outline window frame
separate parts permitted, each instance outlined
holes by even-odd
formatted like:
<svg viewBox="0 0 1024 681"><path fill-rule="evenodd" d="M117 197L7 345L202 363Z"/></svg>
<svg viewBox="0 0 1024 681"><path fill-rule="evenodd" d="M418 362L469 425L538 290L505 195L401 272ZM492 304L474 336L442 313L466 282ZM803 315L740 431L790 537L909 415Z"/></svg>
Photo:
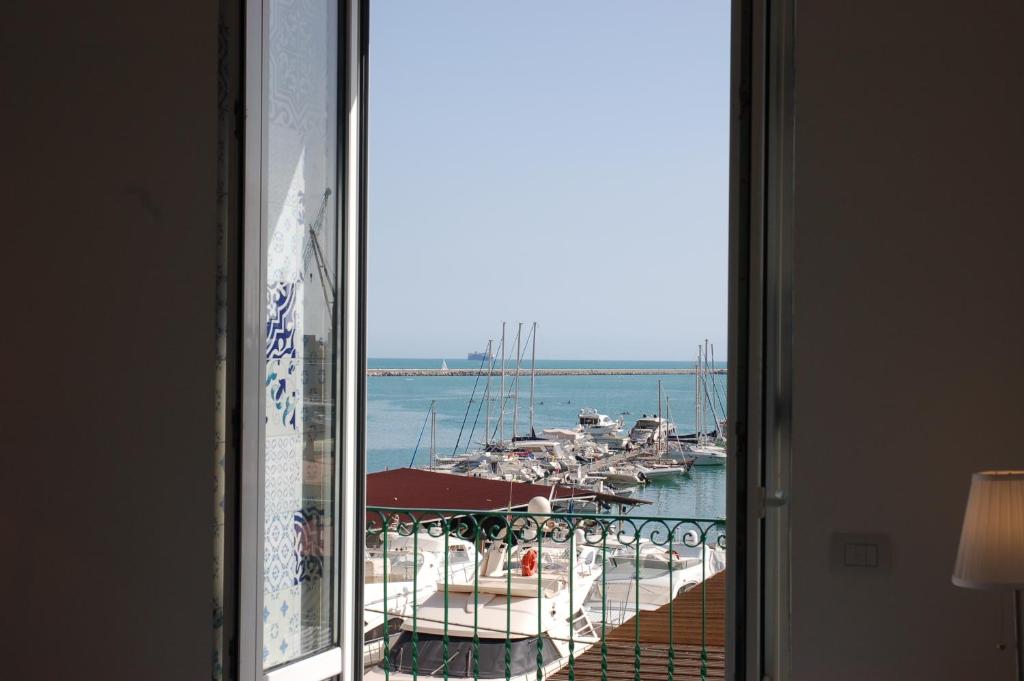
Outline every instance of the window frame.
<svg viewBox="0 0 1024 681"><path fill-rule="evenodd" d="M764 681L790 677L790 476L792 464L793 240L795 135L794 0L733 0L732 114L730 174L729 358L728 393L730 413L727 518L729 532L726 678L738 681Z"/></svg>
<svg viewBox="0 0 1024 681"><path fill-rule="evenodd" d="M729 297L729 400L728 529L727 678L754 681L789 677L789 480L791 452L794 144L793 0L732 0ZM365 523L365 443L366 199L369 0L338 0L338 107L339 285L344 287L338 298L337 370L339 455L336 544L339 550L336 623L339 647L264 673L259 655L262 599L262 524L251 520L262 518L262 389L265 310L261 267L246 267L261 260L263 24L265 0L240 0L243 17L241 94L245 110L242 140L240 310L238 401L240 448L236 481L238 493L236 588L236 678L246 681L307 681L336 674L362 677L362 579L361 542L345 540L362 535Z"/></svg>
<svg viewBox="0 0 1024 681"><path fill-rule="evenodd" d="M361 542L349 540L362 534L364 497L363 447L365 348L361 329L365 326L365 154L364 137L365 113L365 0L337 0L337 163L333 193L337 198L337 251L339 293L336 298L335 371L335 399L338 406L334 437L337 445L334 487L335 498L333 595L335 646L264 671L262 661L263 553L263 512L265 329L266 319L263 223L266 178L264 174L264 72L268 3L273 0L242 0L244 35L242 47L244 113L242 151L241 307L238 412L240 447L238 472L237 657L237 678L244 681L316 681L333 677L361 678L362 665L361 588Z"/></svg>

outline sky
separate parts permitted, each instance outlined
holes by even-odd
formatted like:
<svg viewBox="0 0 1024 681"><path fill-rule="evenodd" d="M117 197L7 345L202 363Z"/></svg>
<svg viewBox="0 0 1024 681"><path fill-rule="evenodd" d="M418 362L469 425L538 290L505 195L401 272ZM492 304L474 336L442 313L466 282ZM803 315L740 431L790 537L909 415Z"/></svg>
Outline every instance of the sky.
<svg viewBox="0 0 1024 681"><path fill-rule="evenodd" d="M370 42L368 222L368 354L372 357L462 357L499 335L501 321L539 322L537 357L559 359L688 360L706 337L725 351L727 320L729 93L729 3L725 0L372 0Z"/></svg>

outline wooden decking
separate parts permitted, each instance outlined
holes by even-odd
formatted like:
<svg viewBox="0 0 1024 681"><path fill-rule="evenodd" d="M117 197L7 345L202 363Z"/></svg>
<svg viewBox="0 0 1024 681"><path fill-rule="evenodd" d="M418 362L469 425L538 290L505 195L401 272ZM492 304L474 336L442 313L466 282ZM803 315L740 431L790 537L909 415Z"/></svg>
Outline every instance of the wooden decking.
<svg viewBox="0 0 1024 681"><path fill-rule="evenodd" d="M724 679L725 649L725 573L721 572L694 589L678 595L672 605L671 631L674 653L674 681L689 681L701 678L701 646L702 642L701 611L706 606L704 638L706 645L708 679ZM633 681L635 677L635 646L638 639L641 650L640 677L643 681L668 681L670 607L666 605L656 611L640 612L639 617L607 633L607 681ZM574 678L578 681L602 681L600 642L575 660ZM568 681L569 671L567 667L553 677L552 681Z"/></svg>

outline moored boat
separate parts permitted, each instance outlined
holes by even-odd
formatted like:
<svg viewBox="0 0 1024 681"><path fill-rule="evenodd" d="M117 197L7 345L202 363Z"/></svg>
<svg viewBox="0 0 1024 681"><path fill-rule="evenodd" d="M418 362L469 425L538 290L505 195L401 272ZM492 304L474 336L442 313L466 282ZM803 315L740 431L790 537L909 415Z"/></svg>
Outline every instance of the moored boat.
<svg viewBox="0 0 1024 681"><path fill-rule="evenodd" d="M629 434L630 439L634 444L641 445L656 445L664 442L668 439L669 435L672 430L668 421L660 416L653 415L649 416L645 414L634 425Z"/></svg>
<svg viewBox="0 0 1024 681"><path fill-rule="evenodd" d="M609 466L601 470L590 472L593 477L603 478L606 482L623 483L641 483L646 482L646 478L643 473L636 465L629 464L618 466Z"/></svg>
<svg viewBox="0 0 1024 681"><path fill-rule="evenodd" d="M671 547L654 544L650 539L640 538L638 546L633 537L617 537L614 546L610 546L603 566L604 571L588 598L588 606L592 612L605 612L605 624L619 625L636 615L638 610L655 610L665 605L682 591L692 588L725 568L725 549L703 544L695 546L682 539Z"/></svg>
<svg viewBox="0 0 1024 681"><path fill-rule="evenodd" d="M596 435L605 435L616 432L621 430L624 424L623 419L613 420L608 416L603 414L599 414L596 409L590 408L584 408L579 411L578 420L579 426L583 433L593 436Z"/></svg>
<svg viewBox="0 0 1024 681"><path fill-rule="evenodd" d="M577 549L572 543L544 547L544 563L536 569L537 550L531 543L519 544L511 550L500 541L490 546L478 577L468 584L438 584L437 591L418 606L415 620L407 617L385 660L363 674L366 679L404 681L420 678L469 679L510 679L526 681L550 677L568 664L571 639L577 656L599 640L583 605L600 571L594 548Z"/></svg>

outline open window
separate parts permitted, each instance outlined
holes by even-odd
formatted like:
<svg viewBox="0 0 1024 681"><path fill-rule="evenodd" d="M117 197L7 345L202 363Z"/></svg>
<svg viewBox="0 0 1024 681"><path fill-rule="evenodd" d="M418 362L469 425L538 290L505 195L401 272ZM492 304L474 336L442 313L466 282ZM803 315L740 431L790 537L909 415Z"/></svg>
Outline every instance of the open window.
<svg viewBox="0 0 1024 681"><path fill-rule="evenodd" d="M347 646L356 645L350 614L358 609L353 547L360 496L357 436L361 365L358 334L361 246L358 212L358 161L359 79L358 4L335 0L254 0L246 4L244 213L240 428L241 433L238 664L240 679L315 681L343 674Z"/></svg>
<svg viewBox="0 0 1024 681"><path fill-rule="evenodd" d="M333 677L361 678L364 658L363 566L366 508L364 496L366 140L367 41L365 0L245 1L243 215L239 425L238 612L236 648L239 679L315 681ZM738 679L784 678L787 643L787 538L789 307L788 223L791 211L791 2L758 5L747 0L733 0L729 304L729 452L727 677Z"/></svg>

